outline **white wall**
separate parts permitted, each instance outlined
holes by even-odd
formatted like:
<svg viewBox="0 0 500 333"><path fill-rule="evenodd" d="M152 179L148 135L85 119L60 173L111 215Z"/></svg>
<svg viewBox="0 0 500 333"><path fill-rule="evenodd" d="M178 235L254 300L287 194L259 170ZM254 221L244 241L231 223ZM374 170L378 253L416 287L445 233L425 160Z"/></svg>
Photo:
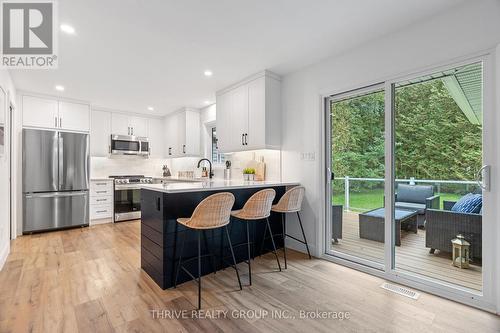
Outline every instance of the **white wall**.
<svg viewBox="0 0 500 333"><path fill-rule="evenodd" d="M10 152L9 148L10 144L10 133L9 129L10 115L8 111L8 108L11 102L15 106L16 91L7 70L0 70L0 86L5 93L0 100L1 105L0 108L0 112L6 112L0 117L3 126L5 126L4 154L0 158L0 268L1 270L10 251L10 207L9 179L10 161Z"/></svg>
<svg viewBox="0 0 500 333"><path fill-rule="evenodd" d="M162 159L150 158L146 159L132 156L113 156L111 157L91 157L90 168L90 178L97 178L108 177L111 175L141 175L157 177L161 177L163 172L162 168L164 164L170 165L168 159Z"/></svg>
<svg viewBox="0 0 500 333"><path fill-rule="evenodd" d="M370 43L339 56L327 59L321 62L283 77L282 84L283 135L282 140L283 159L282 180L299 180L306 188L306 198L303 210L303 219L308 239L317 256L323 253L323 240L319 238L323 215L322 203L324 199L321 174L326 173L321 161L322 152L321 117L321 94L336 93L378 82L388 78L417 71L422 68L443 63L464 56L496 46L500 41L500 2L493 0L467 2L455 9ZM316 157L315 161L300 161L300 152L314 152ZM295 220L290 220L289 232L299 234ZM303 250L302 246L291 243L290 246Z"/></svg>

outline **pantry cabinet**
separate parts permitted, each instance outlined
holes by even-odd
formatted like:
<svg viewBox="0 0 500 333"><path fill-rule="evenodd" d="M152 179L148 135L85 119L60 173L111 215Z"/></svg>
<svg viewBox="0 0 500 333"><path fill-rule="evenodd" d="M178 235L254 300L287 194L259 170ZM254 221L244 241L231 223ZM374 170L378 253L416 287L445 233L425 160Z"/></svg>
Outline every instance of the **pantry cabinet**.
<svg viewBox="0 0 500 333"><path fill-rule="evenodd" d="M24 95L22 99L23 126L63 130L86 132L90 131L90 108L88 104L63 101L43 97Z"/></svg>
<svg viewBox="0 0 500 333"><path fill-rule="evenodd" d="M121 135L130 135L144 137L148 137L148 119L146 118L134 116L118 113L112 113L112 134Z"/></svg>
<svg viewBox="0 0 500 333"><path fill-rule="evenodd" d="M281 86L279 76L268 71L264 71L227 88L217 92L217 130L219 151L224 153L262 149L279 149L281 145Z"/></svg>
<svg viewBox="0 0 500 333"><path fill-rule="evenodd" d="M200 118L199 111L195 109L185 108L166 116L164 125L165 131L165 157L171 158L175 157L200 156Z"/></svg>

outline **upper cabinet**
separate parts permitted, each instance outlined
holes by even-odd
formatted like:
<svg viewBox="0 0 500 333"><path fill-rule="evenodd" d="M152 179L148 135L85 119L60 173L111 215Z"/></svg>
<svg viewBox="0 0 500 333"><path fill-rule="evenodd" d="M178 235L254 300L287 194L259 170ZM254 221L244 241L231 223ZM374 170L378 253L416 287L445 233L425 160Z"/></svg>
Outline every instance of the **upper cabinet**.
<svg viewBox="0 0 500 333"><path fill-rule="evenodd" d="M23 122L23 126L36 127L67 130L88 132L90 128L90 108L88 104L59 101L54 99L24 95L22 98Z"/></svg>
<svg viewBox="0 0 500 333"><path fill-rule="evenodd" d="M123 135L129 135L147 137L148 135L148 119L140 117L134 116L118 113L112 113L112 134Z"/></svg>
<svg viewBox="0 0 500 333"><path fill-rule="evenodd" d="M264 71L218 92L216 97L217 111L217 131L219 152L231 152L262 149L279 149L281 145L281 85L279 76L268 71Z"/></svg>
<svg viewBox="0 0 500 333"><path fill-rule="evenodd" d="M185 108L166 117L164 126L165 130L165 140L166 146L164 147L166 157L173 158L171 157L200 156L200 115L198 110L194 109Z"/></svg>
<svg viewBox="0 0 500 333"><path fill-rule="evenodd" d="M111 112L105 111L96 110L92 110L91 115L90 147L91 156L105 157L109 155L110 151L111 123Z"/></svg>
<svg viewBox="0 0 500 333"><path fill-rule="evenodd" d="M148 121L149 132L150 158L163 158L165 153L164 148L164 126L163 122L158 119L150 118Z"/></svg>

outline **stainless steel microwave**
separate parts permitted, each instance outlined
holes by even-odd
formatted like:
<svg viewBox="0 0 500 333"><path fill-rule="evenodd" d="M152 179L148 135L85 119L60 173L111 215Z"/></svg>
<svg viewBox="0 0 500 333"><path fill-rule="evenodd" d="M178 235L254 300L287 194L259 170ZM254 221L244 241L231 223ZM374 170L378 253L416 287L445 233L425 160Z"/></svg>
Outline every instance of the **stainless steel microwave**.
<svg viewBox="0 0 500 333"><path fill-rule="evenodd" d="M125 135L116 135L112 134L111 136L110 153L113 155L137 155L147 157L150 155L150 148L149 139L146 137L141 137Z"/></svg>

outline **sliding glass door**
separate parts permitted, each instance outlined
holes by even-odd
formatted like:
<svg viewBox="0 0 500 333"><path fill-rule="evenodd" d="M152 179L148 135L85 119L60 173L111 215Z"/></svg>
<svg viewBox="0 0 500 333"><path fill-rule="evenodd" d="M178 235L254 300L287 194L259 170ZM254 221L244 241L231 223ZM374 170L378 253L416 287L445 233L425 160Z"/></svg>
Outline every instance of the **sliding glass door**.
<svg viewBox="0 0 500 333"><path fill-rule="evenodd" d="M377 269L380 275L400 283L426 288L452 298L467 299L484 304L492 303L495 282L493 280L496 256L493 252L497 190L490 182L491 164L496 162L495 132L499 126L494 115L491 72L487 55L481 58L425 72L325 98L326 148L326 253L342 263Z"/></svg>
<svg viewBox="0 0 500 333"><path fill-rule="evenodd" d="M483 141L483 62L475 62L400 81L393 84L394 100L394 132L395 200L394 207L396 240L394 249L395 255L395 269L416 276L435 280L453 286L479 291L483 289L482 236L483 214L487 208L483 203L489 168L484 162ZM466 252L458 256L458 252Z"/></svg>
<svg viewBox="0 0 500 333"><path fill-rule="evenodd" d="M329 160L330 164L329 205L331 206L330 225L329 250L343 258L355 260L376 268L383 269L384 257L383 231L385 218L383 213L384 195L384 126L385 105L383 85L378 85L343 94L334 96L328 102L330 129L329 133L330 139ZM373 223L367 222L369 212L375 216L371 219L378 221Z"/></svg>

